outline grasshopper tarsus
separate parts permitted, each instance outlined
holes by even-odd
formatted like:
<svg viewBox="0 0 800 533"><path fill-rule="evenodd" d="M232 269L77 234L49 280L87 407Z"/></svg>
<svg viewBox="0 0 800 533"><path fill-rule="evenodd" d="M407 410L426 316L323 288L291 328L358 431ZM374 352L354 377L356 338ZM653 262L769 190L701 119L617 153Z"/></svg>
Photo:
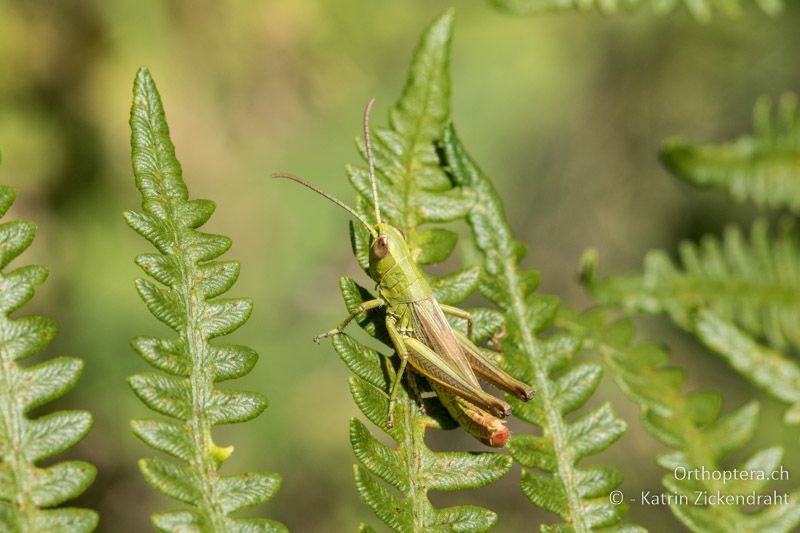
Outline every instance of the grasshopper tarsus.
<svg viewBox="0 0 800 533"><path fill-rule="evenodd" d="M504 338L507 333L507 329L505 324L502 324L501 328L496 332L492 335L488 342L489 346L499 353L502 353L502 346L500 340Z"/></svg>
<svg viewBox="0 0 800 533"><path fill-rule="evenodd" d="M531 388L527 388L520 397L523 401L527 401L531 400L534 396L535 395L535 391Z"/></svg>
<svg viewBox="0 0 800 533"><path fill-rule="evenodd" d="M316 344L320 344L320 342L322 339L331 337L340 333L341 333L341 329L340 328L336 328L336 329L317 335L313 338L313 340Z"/></svg>
<svg viewBox="0 0 800 533"><path fill-rule="evenodd" d="M415 399L419 409L422 414L425 415L427 414L427 409L425 403L425 398L424 398L417 382L417 376L412 372L407 373L407 380L412 390Z"/></svg>

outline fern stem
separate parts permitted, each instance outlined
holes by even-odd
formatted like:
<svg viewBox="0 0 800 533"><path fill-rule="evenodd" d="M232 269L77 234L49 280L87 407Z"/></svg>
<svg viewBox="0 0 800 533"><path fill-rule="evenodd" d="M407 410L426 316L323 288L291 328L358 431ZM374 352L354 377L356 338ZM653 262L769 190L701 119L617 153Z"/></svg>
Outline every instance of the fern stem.
<svg viewBox="0 0 800 533"><path fill-rule="evenodd" d="M551 325L559 306L557 300L536 294L539 273L519 267L527 248L514 239L501 202L491 182L464 150L451 124L445 131L442 147L452 181L474 193L475 202L467 217L476 246L483 257L483 272L480 279L480 291L498 307L505 317L507 332L502 344L508 370L535 387L536 397L526 404L509 397L517 417L539 428L542 435L516 435L511 438L510 449L513 457L523 468L522 490L534 505L559 515L566 523L565 529L581 533L617 524L624 516L625 506L611 506L607 494L621 482L621 475L612 469L592 467L592 474L601 480L602 490L588 489L581 476L588 471L577 466L582 458L603 451L625 432L625 423L616 418L608 404L574 420L565 417L587 401L599 383L603 368L594 364L575 365L566 370L580 346L580 338L563 332L543 338L537 336ZM624 525L627 531L642 531L638 526ZM554 376L556 370L565 370Z"/></svg>
<svg viewBox="0 0 800 533"><path fill-rule="evenodd" d="M14 409L18 403L18 397L12 384L14 383L13 375L17 366L6 350L0 350L2 357L2 367L0 371L3 395L1 408L6 428L9 447L7 454L3 458L3 462L10 464L14 477L17 491L14 500L18 525L22 526L22 532L32 531L32 513L35 508L30 493L26 464L23 451L23 437L22 432L23 416L19 409ZM0 330L6 331L10 323L6 317L0 317Z"/></svg>
<svg viewBox="0 0 800 533"><path fill-rule="evenodd" d="M527 318L525 299L521 281L518 276L513 243L508 239L503 241L501 253L506 258L502 261L503 269L502 279L512 303L505 310L509 317L517 324L525 353L531 355L525 362L533 371L536 381L536 393L540 398L547 417L548 429L553 441L558 472L563 482L572 519L571 524L576 533L590 533L590 529L584 522L581 498L575 481L572 477L574 460L569 452L566 425L553 401L553 393L550 388L551 381L548 376L548 370L540 364L541 358L535 356L538 352L537 342L532 332L533 328ZM501 206L495 203L493 198L488 198L491 209L502 213ZM502 235L504 231L496 232Z"/></svg>
<svg viewBox="0 0 800 533"><path fill-rule="evenodd" d="M198 274L192 261L187 259L184 264L191 265L181 271L183 275L180 285L182 289L182 298L186 305L188 326L186 336L193 367L191 375L191 388L193 411L191 426L194 432L193 439L195 446L195 467L198 471L203 484L203 498L206 513L214 531L223 532L225 528L224 514L217 503L219 499L215 495L212 477L216 476L216 467L214 459L210 457L209 450L213 444L211 436L211 428L206 416L209 393L214 385L204 357L206 341L199 333L201 329L198 310L202 310L204 306L203 300L197 293L195 284Z"/></svg>
<svg viewBox="0 0 800 533"><path fill-rule="evenodd" d="M207 341L201 333L202 327L200 320L205 305L196 288L199 277L193 258L189 257L186 252L188 247L179 231L175 230L173 240L173 251L180 259L180 279L177 285L180 289L180 298L186 312L187 324L184 333L193 368L190 375L192 415L189 425L192 429L192 441L194 445L194 460L191 464L201 481L203 511L214 532L225 532L225 516L217 503L213 479L216 475L216 464L209 452L213 445L210 426L207 416L209 394L213 387L213 380L205 359ZM181 228L181 222L177 216L178 206L162 192L160 196L162 202L167 206L166 217L168 224L174 228ZM161 176L157 174L153 177L160 184L160 191L167 191L169 186Z"/></svg>
<svg viewBox="0 0 800 533"><path fill-rule="evenodd" d="M682 393L684 376L668 364L667 353L660 346L634 343L633 329L630 320L611 321L607 309L600 307L579 315L563 308L555 320L555 326L565 329L582 339L584 347L603 358L623 392L641 407L644 428L655 438L673 450L659 458L659 464L671 472L662 479L663 486L672 494L735 494L747 491L729 486L721 479L703 476L687 481L677 477L674 472L676 468L694 469L703 467L710 471L720 471L727 455L744 444L755 430L758 409L755 403L748 404L727 415L717 417L722 401L718 395L707 392ZM689 504L671 504L672 511L690 530L710 533L734 531L753 533L763 531L792 532L800 520L800 507L795 503L770 505L756 513L747 512L735 505L693 505L693 497L689 495ZM779 464L782 451L777 448L759 452L739 468L768 471ZM765 453L778 456L770 466L764 466L763 457ZM755 464L751 462L759 455L763 459Z"/></svg>
<svg viewBox="0 0 800 533"><path fill-rule="evenodd" d="M681 428L676 432L685 436L685 441L690 445L684 451L692 465L702 465L712 469L718 468L717 462L709 448L705 443L701 429L691 422L691 414L687 411L684 397L675 389L668 389L667 393L672 414L671 418L674 424ZM613 360L614 355L619 352L620 348L591 335L583 325L572 319L566 313L559 313L555 324L584 338L584 346L589 350L595 351L604 357L608 366L617 372L618 368ZM716 492L717 489L721 489L723 484L712 479L704 480L705 488L710 492ZM708 507L715 514L725 515L724 510L730 506L722 505ZM653 375L654 383L657 378Z"/></svg>
<svg viewBox="0 0 800 533"><path fill-rule="evenodd" d="M224 514L216 503L219 499L215 496L213 478L216 474L216 464L209 451L213 443L211 436L211 428L206 416L209 396L213 384L204 355L206 351L206 339L199 333L202 328L200 320L204 306L203 299L197 293L196 286L199 274L194 265L194 260L186 254L187 246L180 231L176 229L173 236L173 253L180 258L180 279L177 285L180 289L180 298L186 312L187 324L184 333L193 367L190 376L192 415L189 425L192 429L192 441L194 445L194 459L192 465L202 483L202 500L204 504L203 511L214 532L225 532ZM173 228L180 228L182 224L177 215L178 207L164 192L170 188L161 174L155 173L153 179L159 183L160 199L167 208L165 211L167 223Z"/></svg>
<svg viewBox="0 0 800 533"><path fill-rule="evenodd" d="M663 300L671 298L679 302L685 302L687 307L699 301L706 302L713 302L722 295L728 301L740 302L744 305L759 307L773 306L777 308L800 308L800 284L795 284L788 280L782 280L776 283L766 283L762 281L739 279L733 276L717 280L712 280L699 276L688 275L684 278L676 279L652 292L656 297Z"/></svg>
<svg viewBox="0 0 800 533"><path fill-rule="evenodd" d="M408 451L407 457L411 459L407 464L408 479L412 481L409 485L408 495L412 503L414 526L414 532L422 532L426 530L426 520L429 503L425 487L419 484L420 476L422 469L422 459L425 447L423 434L414 430L419 416L415 413L416 407L408 403L403 410L405 423L409 431L406 432L405 445Z"/></svg>
<svg viewBox="0 0 800 533"><path fill-rule="evenodd" d="M731 17L739 16L743 7L738 0L719 2L712 0L659 1L655 0L592 0L489 0L497 9L508 14L516 16L529 16L571 10L588 11L594 9L608 15L635 10L647 4L652 4L652 10L659 15L666 15L676 9L679 5L683 5L699 23L709 23L716 10ZM782 0L768 1L756 0L756 3L767 16L775 16L783 10L784 6Z"/></svg>
<svg viewBox="0 0 800 533"><path fill-rule="evenodd" d="M547 368L542 364L537 341L533 335L534 327L529 323L523 282L518 275L517 260L517 246L504 222L505 216L499 201L492 191L482 190L489 185L473 184L478 194L478 200L472 216L482 216L492 226L491 233L497 237L494 249L485 246L482 252L493 256L493 263L499 259L501 271L496 282L502 284L509 298L510 304L499 302L508 319L515 325L522 343L523 351L529 357L520 357L513 363L533 370L533 375L536 381L535 389L545 411L548 427L546 431L552 438L558 474L564 485L571 518L570 523L577 533L587 533L591 530L584 522L581 498L573 474L574 459L569 451L566 424L553 400L553 394ZM487 243L477 242L479 248Z"/></svg>

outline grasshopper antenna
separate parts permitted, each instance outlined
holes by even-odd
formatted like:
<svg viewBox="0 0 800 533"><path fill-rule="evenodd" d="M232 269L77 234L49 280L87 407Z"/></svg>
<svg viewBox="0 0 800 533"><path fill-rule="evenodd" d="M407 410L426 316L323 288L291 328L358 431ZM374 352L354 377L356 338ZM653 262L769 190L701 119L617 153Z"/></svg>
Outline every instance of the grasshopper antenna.
<svg viewBox="0 0 800 533"><path fill-rule="evenodd" d="M299 177L298 176L286 173L273 173L272 178L279 178L288 179L296 182L324 197L347 211L367 228L372 236L376 239L378 236L376 230L357 212L355 210L333 196L325 192L314 185Z"/></svg>
<svg viewBox="0 0 800 533"><path fill-rule="evenodd" d="M379 208L375 170L374 160L372 152L369 124L369 118L373 104L375 103L375 97L371 98L366 107L364 115L364 126L365 146L369 169L369 173L372 186L373 199L376 219L378 224L381 224L380 208Z"/></svg>

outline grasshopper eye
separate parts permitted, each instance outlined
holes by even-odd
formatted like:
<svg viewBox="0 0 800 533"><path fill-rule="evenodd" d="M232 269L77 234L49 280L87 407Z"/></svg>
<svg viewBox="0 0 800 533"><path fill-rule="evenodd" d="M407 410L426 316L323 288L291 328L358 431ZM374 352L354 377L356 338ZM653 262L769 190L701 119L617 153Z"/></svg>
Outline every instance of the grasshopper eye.
<svg viewBox="0 0 800 533"><path fill-rule="evenodd" d="M382 258L386 256L389 250L388 236L384 235L380 235L373 244L372 249L373 253L379 258Z"/></svg>

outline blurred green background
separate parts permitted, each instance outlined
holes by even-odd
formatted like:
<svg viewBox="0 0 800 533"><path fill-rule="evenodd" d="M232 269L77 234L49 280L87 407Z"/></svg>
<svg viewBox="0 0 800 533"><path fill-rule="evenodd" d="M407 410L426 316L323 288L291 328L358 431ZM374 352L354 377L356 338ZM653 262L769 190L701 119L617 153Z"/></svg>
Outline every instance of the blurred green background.
<svg viewBox="0 0 800 533"><path fill-rule="evenodd" d="M75 503L101 511L100 531L149 531L149 513L176 505L145 485L135 461L152 453L129 431L128 420L148 413L125 385L125 377L148 367L126 344L130 337L164 331L135 295L133 257L150 246L125 226L121 213L140 204L130 171L128 117L133 76L139 65L149 66L160 88L191 196L214 199L219 207L206 228L234 238L228 257L242 261L242 276L231 294L253 296L256 310L234 340L256 347L262 358L251 375L228 386L258 390L270 397L271 407L254 422L218 429L217 441L237 447L225 470L267 469L284 475L282 490L269 504L252 512L277 518L296 531L353 531L360 520L378 523L353 489L347 419L357 415L346 388L347 372L329 345L314 346L309 339L337 322L346 313L337 289L338 275L349 274L363 280L349 249L346 214L297 187L266 179L273 170L288 170L309 178L340 197L352 199L342 166L358 160L354 144L366 100L376 95L375 123L385 123L385 110L399 95L417 38L427 23L453 3L436 0L368 1L54 0L37 2L0 0L0 181L18 188L18 200L10 215L36 221L40 232L23 261L48 265L52 275L27 310L56 318L61 331L46 355L77 355L87 364L76 390L47 408L89 407L95 418L94 430L69 454L95 463L100 471L94 485ZM800 5L795 1L775 20L749 6L738 20L720 16L707 26L696 23L683 11L658 19L644 9L633 15L562 14L519 20L501 15L482 0L458 0L453 54L453 114L462 138L496 183L518 237L530 244L529 262L543 272L543 289L580 308L588 303L573 276L580 252L589 245L599 248L603 274L636 269L649 247L674 248L676 241L753 218L752 208L733 205L713 193L699 193L669 177L656 160L661 139L680 132L701 141L724 139L750 129L751 108L758 94L776 95L800 87ZM658 445L640 429L637 407L620 395L608 378L593 402L610 400L631 428L622 440L597 459L625 472L624 491L659 490ZM690 386L723 390L727 409L759 394L740 377L663 321L643 323L650 338L670 342L674 362L688 369ZM432 495L436 504L480 503L499 512L498 531L523 531L553 517L535 510L517 489L517 467L502 482L481 490ZM783 465L800 475L799 431L780 426L781 407L765 398L759 444L784 443L791 451ZM682 530L666 508L633 507L627 516L656 532ZM481 448L459 431L430 435L434 448Z"/></svg>

